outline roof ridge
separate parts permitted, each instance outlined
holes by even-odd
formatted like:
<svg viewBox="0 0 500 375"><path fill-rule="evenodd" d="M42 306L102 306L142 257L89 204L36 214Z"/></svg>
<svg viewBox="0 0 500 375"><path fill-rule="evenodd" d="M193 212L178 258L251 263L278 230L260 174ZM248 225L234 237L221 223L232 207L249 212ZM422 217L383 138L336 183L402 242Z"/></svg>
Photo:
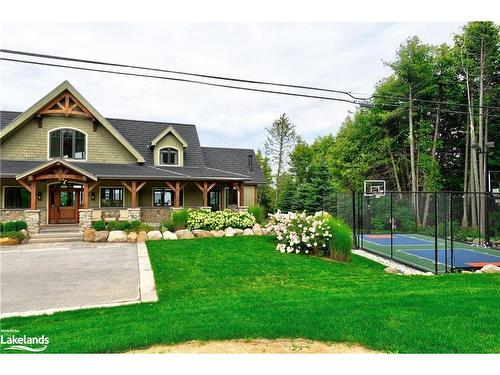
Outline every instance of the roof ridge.
<svg viewBox="0 0 500 375"><path fill-rule="evenodd" d="M150 120L127 119L122 118L104 117L108 120L128 121L132 122L136 122L153 123L164 125L177 125L188 126L192 126L196 127L196 125L194 124L187 123L167 122L158 121Z"/></svg>
<svg viewBox="0 0 500 375"><path fill-rule="evenodd" d="M218 149L235 150L243 150L256 151L252 148L243 148L231 147L227 147L209 146L201 146L203 150L204 149Z"/></svg>

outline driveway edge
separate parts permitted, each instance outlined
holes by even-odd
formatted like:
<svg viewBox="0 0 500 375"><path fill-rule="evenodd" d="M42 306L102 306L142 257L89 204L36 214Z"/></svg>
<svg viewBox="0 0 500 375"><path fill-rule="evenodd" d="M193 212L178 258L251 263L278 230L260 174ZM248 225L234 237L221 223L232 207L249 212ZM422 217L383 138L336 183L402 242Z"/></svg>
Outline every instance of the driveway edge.
<svg viewBox="0 0 500 375"><path fill-rule="evenodd" d="M137 243L137 250L139 270L140 284L140 296L141 302L157 302L158 300L154 278L154 276L148 254L147 248L144 242L139 242L141 243Z"/></svg>

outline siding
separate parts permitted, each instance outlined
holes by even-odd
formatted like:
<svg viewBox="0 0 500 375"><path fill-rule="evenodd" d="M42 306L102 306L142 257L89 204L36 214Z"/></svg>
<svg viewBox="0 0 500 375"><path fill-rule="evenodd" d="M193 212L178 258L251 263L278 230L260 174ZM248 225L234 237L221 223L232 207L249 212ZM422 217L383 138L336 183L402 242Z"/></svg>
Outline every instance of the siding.
<svg viewBox="0 0 500 375"><path fill-rule="evenodd" d="M154 165L156 166L160 165L159 152L161 148L168 147L173 147L179 151L178 158L179 156L179 166L184 166L184 150L183 146L179 140L171 133L169 133L162 139L158 142L154 148Z"/></svg>
<svg viewBox="0 0 500 375"><path fill-rule="evenodd" d="M48 131L62 127L68 127L80 130L87 134L87 161L92 162L123 163L136 163L136 158L107 130L103 127L98 125L97 131L93 132L93 124L90 120L82 118L53 115L53 116L44 116L42 128L38 128L37 122L33 120L21 127L18 131L3 142L1 146L2 153L1 158L7 160L47 160L48 150Z"/></svg>

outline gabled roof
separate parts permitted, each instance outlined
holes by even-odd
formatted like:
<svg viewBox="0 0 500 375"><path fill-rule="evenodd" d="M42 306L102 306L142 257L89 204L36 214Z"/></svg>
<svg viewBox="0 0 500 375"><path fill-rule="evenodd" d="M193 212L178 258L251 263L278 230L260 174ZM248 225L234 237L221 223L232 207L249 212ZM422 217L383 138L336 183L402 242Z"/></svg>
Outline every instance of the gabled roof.
<svg viewBox="0 0 500 375"><path fill-rule="evenodd" d="M16 175L16 180L19 180L43 170L44 170L54 165L63 165L69 169L81 175L85 176L94 181L97 181L97 177L93 174L86 170L77 166L73 163L64 160L64 159L57 158L47 162L39 164L28 170Z"/></svg>
<svg viewBox="0 0 500 375"><path fill-rule="evenodd" d="M64 81L41 99L17 117L6 126L1 128L0 135L0 140L24 124L33 117L45 106L52 100L67 90L69 92L85 106L90 113L94 116L99 123L103 126L137 159L137 162L142 163L145 161L143 156L124 138L122 134L115 129L78 91L67 81Z"/></svg>
<svg viewBox="0 0 500 375"><path fill-rule="evenodd" d="M179 141L183 146L184 148L189 147L187 143L171 125L170 125L156 137L151 141L151 146L156 146L157 143L163 139L166 135L170 133L174 135Z"/></svg>

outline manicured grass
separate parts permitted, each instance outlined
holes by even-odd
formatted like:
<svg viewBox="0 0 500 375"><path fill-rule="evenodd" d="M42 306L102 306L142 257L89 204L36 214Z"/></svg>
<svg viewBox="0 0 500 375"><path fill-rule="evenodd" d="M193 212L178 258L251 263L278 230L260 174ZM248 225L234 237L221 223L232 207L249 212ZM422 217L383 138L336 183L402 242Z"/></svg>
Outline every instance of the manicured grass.
<svg viewBox="0 0 500 375"><path fill-rule="evenodd" d="M475 275L405 276L384 274L382 266L354 255L351 264L342 264L302 255L278 253L272 237L234 237L192 240L148 242L148 246L160 299L158 303L60 313L49 316L5 319L1 329L17 329L25 335L47 335L50 339L48 352L118 352L162 343L169 344L192 340L248 338L304 338L326 341L359 343L375 350L410 353L421 352L500 352L500 319L499 276L490 274Z"/></svg>

